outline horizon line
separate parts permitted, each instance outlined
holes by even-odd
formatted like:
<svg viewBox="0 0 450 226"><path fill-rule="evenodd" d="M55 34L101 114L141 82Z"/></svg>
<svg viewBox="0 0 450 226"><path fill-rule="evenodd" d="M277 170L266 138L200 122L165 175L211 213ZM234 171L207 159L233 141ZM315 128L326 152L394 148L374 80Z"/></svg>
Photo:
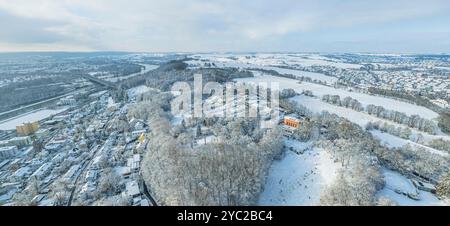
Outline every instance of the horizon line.
<svg viewBox="0 0 450 226"><path fill-rule="evenodd" d="M360 51L302 51L133 51L111 50L72 50L68 51L64 50L36 50L14 51L1 51L0 49L0 54L30 53L111 53L134 54L225 54L229 53L244 54L260 53L265 54L293 54L297 53L314 54L383 54L388 55L388 54L411 55L450 55L450 52L447 53L443 52L439 53L435 52L398 52Z"/></svg>

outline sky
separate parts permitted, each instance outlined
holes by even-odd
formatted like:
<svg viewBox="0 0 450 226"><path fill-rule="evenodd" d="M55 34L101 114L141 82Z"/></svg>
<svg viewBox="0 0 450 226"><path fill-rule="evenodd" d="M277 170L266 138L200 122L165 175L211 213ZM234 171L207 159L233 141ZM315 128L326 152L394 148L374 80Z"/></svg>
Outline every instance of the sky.
<svg viewBox="0 0 450 226"><path fill-rule="evenodd" d="M134 0L0 0L0 52L23 51L119 51L142 52L213 52L217 51L258 52L366 52L389 53L450 53L450 0L312 0L308 1L298 0Z"/></svg>

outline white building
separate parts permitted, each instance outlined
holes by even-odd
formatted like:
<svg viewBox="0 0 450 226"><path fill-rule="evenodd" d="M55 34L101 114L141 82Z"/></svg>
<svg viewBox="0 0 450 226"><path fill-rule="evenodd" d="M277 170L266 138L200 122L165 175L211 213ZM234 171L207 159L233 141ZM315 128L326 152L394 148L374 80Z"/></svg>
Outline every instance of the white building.
<svg viewBox="0 0 450 226"><path fill-rule="evenodd" d="M7 146L5 147L0 147L0 159L6 159L10 158L14 156L18 153L18 148L15 146Z"/></svg>

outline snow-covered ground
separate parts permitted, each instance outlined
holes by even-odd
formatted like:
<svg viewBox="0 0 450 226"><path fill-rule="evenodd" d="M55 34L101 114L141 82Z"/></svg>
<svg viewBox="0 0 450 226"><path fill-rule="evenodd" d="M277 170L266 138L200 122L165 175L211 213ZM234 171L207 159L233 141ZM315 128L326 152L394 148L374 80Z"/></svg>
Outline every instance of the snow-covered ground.
<svg viewBox="0 0 450 226"><path fill-rule="evenodd" d="M287 150L283 159L279 161L274 161L269 171L264 190L260 196L259 205L315 205L319 203L321 193L325 187L333 182L340 165L334 161L329 153L324 150L315 148L309 149L310 143L303 143L293 140L286 140L285 144L288 148L292 147L296 149L307 149L303 154L297 154L291 151Z"/></svg>
<svg viewBox="0 0 450 226"><path fill-rule="evenodd" d="M304 82L300 83L296 80L282 77L267 75L258 75L254 77L236 79L235 81L260 83L275 82L279 84L280 89L284 89L291 88L298 92L305 90L311 90L313 94L321 98L322 96L327 94L332 95L338 95L342 98L349 96L360 101L364 107L371 104L382 106L386 109L403 112L408 115L412 115L416 114L427 119L433 119L438 117L438 113L426 108L405 102L383 97L379 96L373 96L368 94L349 91L328 86Z"/></svg>
<svg viewBox="0 0 450 226"><path fill-rule="evenodd" d="M0 130L15 130L17 125L20 125L24 123L32 122L42 120L51 116L57 114L66 110L68 108L62 108L56 110L44 109L21 115L12 119L1 122L0 126Z"/></svg>
<svg viewBox="0 0 450 226"><path fill-rule="evenodd" d="M423 191L416 189L410 180L401 174L391 170L383 168L383 173L386 184L382 190L378 192L377 197L386 197L394 201L399 205L404 206L425 206L446 205L434 195L432 193ZM400 193L417 195L420 200L416 200L412 199L405 195Z"/></svg>

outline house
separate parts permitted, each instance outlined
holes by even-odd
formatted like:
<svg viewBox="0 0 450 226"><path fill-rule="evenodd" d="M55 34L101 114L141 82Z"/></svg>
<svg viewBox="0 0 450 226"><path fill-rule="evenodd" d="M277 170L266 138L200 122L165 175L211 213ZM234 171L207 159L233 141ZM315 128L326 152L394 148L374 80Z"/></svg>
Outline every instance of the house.
<svg viewBox="0 0 450 226"><path fill-rule="evenodd" d="M140 164L140 155L138 154L134 154L133 157L127 159L127 167L129 167L131 171L131 172L135 172L135 173L139 172Z"/></svg>
<svg viewBox="0 0 450 226"><path fill-rule="evenodd" d="M296 129L297 129L300 127L301 123L300 119L293 115L288 115L290 116L284 116L283 120L282 121L283 126L282 126L284 134L284 135L289 137L293 135Z"/></svg>
<svg viewBox="0 0 450 226"><path fill-rule="evenodd" d="M36 170L31 176L35 178L40 180L44 178L48 175L52 168L52 162L49 162L45 163Z"/></svg>
<svg viewBox="0 0 450 226"><path fill-rule="evenodd" d="M61 106L67 105L72 106L76 105L76 101L73 95L69 95L69 96L62 98L60 100L57 104Z"/></svg>
<svg viewBox="0 0 450 226"><path fill-rule="evenodd" d="M53 163L58 164L62 162L66 156L67 155L63 152L59 152L61 153L57 153L51 160Z"/></svg>
<svg viewBox="0 0 450 226"><path fill-rule="evenodd" d="M139 143L143 143L145 140L145 133L142 133L139 137L138 139Z"/></svg>
<svg viewBox="0 0 450 226"><path fill-rule="evenodd" d="M13 175L16 179L22 179L27 177L31 174L31 170L30 167L26 166L21 168L16 171L15 172Z"/></svg>
<svg viewBox="0 0 450 226"><path fill-rule="evenodd" d="M132 131L132 135L133 139L136 139L140 137L138 136L142 136L141 135L146 133L147 132L144 128L144 130L140 130Z"/></svg>

